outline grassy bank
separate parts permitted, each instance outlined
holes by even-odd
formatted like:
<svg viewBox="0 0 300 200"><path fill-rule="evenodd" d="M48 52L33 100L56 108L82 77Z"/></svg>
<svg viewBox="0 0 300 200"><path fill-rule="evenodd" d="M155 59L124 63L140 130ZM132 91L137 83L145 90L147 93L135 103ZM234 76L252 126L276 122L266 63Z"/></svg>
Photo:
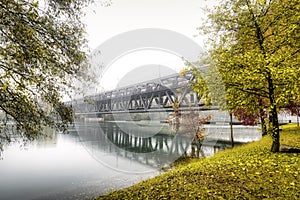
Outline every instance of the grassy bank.
<svg viewBox="0 0 300 200"><path fill-rule="evenodd" d="M210 158L191 160L189 164L183 166L181 165L177 168L164 174L142 182L129 188L113 192L105 196L99 197L99 199L260 199L264 198L277 199L300 199L300 154L294 153L270 153L271 142L271 138L267 136L260 141L223 151ZM285 125L281 134L281 143L300 148L300 130L294 125Z"/></svg>

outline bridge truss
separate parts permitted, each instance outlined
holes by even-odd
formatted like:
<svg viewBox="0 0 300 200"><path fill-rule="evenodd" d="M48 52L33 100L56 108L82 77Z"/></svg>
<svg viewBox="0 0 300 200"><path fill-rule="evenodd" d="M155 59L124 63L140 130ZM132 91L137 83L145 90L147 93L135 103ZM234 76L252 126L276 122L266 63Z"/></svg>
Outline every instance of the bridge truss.
<svg viewBox="0 0 300 200"><path fill-rule="evenodd" d="M119 113L126 112L134 113L170 111L174 111L174 106L176 102L181 110L194 108L197 109L201 103L197 93L193 91L190 85L194 80L194 76L192 74L188 74L181 76L178 74L171 75L129 86L120 88L80 99L75 100L71 103L75 110L75 113L83 115Z"/></svg>

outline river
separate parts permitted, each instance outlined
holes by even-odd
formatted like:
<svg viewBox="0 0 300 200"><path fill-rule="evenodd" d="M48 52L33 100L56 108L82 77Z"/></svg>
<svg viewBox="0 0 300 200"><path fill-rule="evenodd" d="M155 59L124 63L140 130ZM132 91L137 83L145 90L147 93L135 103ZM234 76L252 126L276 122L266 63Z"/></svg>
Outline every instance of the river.
<svg viewBox="0 0 300 200"><path fill-rule="evenodd" d="M192 137L166 124L162 124L158 122L150 123L146 121L132 122L79 122L69 130L68 134L51 133L49 137L35 141L25 145L15 144L5 147L2 160L0 160L0 199L12 200L17 199L80 199L91 198L119 188L126 187L145 179L161 174L161 168L166 166L182 155L190 152ZM205 131L209 133L202 146L201 155L210 156L221 149L227 148L228 144L219 142L215 139L228 140L229 127L221 125L207 125ZM235 126L235 141L246 142L258 140L262 137L256 127L249 127Z"/></svg>

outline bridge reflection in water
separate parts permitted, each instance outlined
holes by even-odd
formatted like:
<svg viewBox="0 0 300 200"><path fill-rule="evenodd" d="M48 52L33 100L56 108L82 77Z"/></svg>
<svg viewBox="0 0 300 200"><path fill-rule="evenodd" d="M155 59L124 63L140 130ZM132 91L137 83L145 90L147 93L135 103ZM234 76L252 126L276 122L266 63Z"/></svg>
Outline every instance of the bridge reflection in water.
<svg viewBox="0 0 300 200"><path fill-rule="evenodd" d="M152 124L149 126L144 125L142 128L149 131L155 129L154 125L161 127L160 131L152 136L143 136L143 134L138 134L132 130L130 134L126 131L122 131L122 126L118 126L118 123L112 122L84 122L76 124L76 130L80 138L81 142L89 153L97 160L103 164L121 171L132 172L144 172L145 170L140 171L133 166L135 161L150 168L146 170L156 170L171 163L181 156L188 153L193 149L191 144L192 142L192 135L183 134L184 130L179 129L176 133L168 124ZM208 142L204 142L200 151L200 155L205 156L209 156L221 149L227 148L225 144L221 144L212 141ZM128 160L132 161L132 165L128 165ZM141 129L137 129L137 131L141 131Z"/></svg>

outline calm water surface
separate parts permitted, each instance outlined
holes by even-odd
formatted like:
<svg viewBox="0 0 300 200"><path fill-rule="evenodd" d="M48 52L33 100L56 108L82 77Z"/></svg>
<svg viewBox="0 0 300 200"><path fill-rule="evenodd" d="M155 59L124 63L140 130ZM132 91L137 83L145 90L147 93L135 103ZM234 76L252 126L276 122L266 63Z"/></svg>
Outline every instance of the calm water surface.
<svg viewBox="0 0 300 200"><path fill-rule="evenodd" d="M190 151L191 137L181 134L165 124L150 124L146 122L138 122L135 125L129 122L110 123L88 122L78 124L70 130L69 134L57 134L53 133L53 137L31 143L22 148L17 144L6 147L3 156L3 160L0 160L0 199L78 199L91 198L105 193L112 190L129 186L142 180L159 174L161 168L172 162L181 155ZM207 145L203 144L202 149L202 154L206 156L210 156L220 149L226 148L226 145L221 145L216 142L212 142L214 138L228 139L228 127L217 126L213 127L206 127L211 139L207 141ZM235 139L244 142L257 140L261 137L259 132L252 128L248 130L243 127L236 127L237 132Z"/></svg>

